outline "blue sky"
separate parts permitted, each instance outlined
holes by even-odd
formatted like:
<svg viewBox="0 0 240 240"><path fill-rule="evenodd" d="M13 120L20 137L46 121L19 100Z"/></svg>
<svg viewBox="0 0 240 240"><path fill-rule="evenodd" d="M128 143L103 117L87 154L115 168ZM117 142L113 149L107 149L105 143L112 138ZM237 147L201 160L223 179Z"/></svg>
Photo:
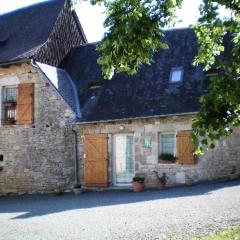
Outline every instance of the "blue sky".
<svg viewBox="0 0 240 240"><path fill-rule="evenodd" d="M93 42L101 40L104 32L103 24L104 20L104 8L99 6L93 6L87 1L81 1L76 7L76 11L78 15L86 35L89 42ZM181 10L177 12L179 23L177 23L176 27L187 27L191 24L195 23L198 17L198 8L200 4L201 0L184 0L183 6ZM1 3L0 8L0 14L8 12L16 9L22 7L30 5L39 2L48 1L46 0L8 0Z"/></svg>

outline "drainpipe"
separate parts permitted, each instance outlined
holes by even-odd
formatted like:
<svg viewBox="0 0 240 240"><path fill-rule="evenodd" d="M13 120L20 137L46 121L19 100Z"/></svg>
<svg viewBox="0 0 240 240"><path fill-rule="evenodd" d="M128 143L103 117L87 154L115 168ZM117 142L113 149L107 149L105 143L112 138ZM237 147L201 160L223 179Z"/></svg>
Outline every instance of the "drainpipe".
<svg viewBox="0 0 240 240"><path fill-rule="evenodd" d="M75 159L75 184L78 185L80 184L79 173L79 168L78 153L78 146L77 133L76 129L75 131L72 124L72 131L74 134L74 149L75 153L74 151Z"/></svg>

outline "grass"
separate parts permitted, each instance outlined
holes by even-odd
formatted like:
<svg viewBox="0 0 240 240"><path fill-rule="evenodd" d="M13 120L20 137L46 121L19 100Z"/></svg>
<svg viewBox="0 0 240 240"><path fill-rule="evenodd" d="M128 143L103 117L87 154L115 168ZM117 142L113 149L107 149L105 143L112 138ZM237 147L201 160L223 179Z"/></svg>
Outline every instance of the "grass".
<svg viewBox="0 0 240 240"><path fill-rule="evenodd" d="M238 227L237 227L227 230L222 231L215 234L212 234L207 236L196 238L191 239L193 240L224 240L240 240L240 226Z"/></svg>

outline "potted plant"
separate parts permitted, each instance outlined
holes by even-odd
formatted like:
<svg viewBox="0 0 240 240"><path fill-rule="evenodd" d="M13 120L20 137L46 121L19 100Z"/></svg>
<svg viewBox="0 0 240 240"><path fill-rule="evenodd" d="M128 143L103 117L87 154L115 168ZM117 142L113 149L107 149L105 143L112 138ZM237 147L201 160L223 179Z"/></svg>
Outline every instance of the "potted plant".
<svg viewBox="0 0 240 240"><path fill-rule="evenodd" d="M80 184L75 184L73 190L73 191L76 195L80 195L82 192L82 185Z"/></svg>
<svg viewBox="0 0 240 240"><path fill-rule="evenodd" d="M156 171L154 171L154 172L156 176L158 181L157 182L157 187L160 191L161 190L165 189L167 181L167 176L165 172L163 172L162 176L159 176L158 172Z"/></svg>
<svg viewBox="0 0 240 240"><path fill-rule="evenodd" d="M167 153L163 153L159 155L159 162L162 163L170 163L170 164L175 162L176 161L176 157L172 154Z"/></svg>
<svg viewBox="0 0 240 240"><path fill-rule="evenodd" d="M133 178L133 182L132 184L134 193L135 192L140 192L144 191L144 184L145 178L140 176L136 176L134 177Z"/></svg>
<svg viewBox="0 0 240 240"><path fill-rule="evenodd" d="M14 125L16 122L17 121L13 118L7 118L6 121L5 119L3 123L6 125Z"/></svg>

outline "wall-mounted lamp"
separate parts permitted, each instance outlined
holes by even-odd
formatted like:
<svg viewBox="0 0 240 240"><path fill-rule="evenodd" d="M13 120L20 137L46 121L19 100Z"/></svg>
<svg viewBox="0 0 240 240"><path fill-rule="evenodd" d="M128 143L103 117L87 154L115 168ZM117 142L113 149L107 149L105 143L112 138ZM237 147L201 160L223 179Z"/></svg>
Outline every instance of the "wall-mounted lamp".
<svg viewBox="0 0 240 240"><path fill-rule="evenodd" d="M122 125L119 127L120 131L122 131L126 128Z"/></svg>

